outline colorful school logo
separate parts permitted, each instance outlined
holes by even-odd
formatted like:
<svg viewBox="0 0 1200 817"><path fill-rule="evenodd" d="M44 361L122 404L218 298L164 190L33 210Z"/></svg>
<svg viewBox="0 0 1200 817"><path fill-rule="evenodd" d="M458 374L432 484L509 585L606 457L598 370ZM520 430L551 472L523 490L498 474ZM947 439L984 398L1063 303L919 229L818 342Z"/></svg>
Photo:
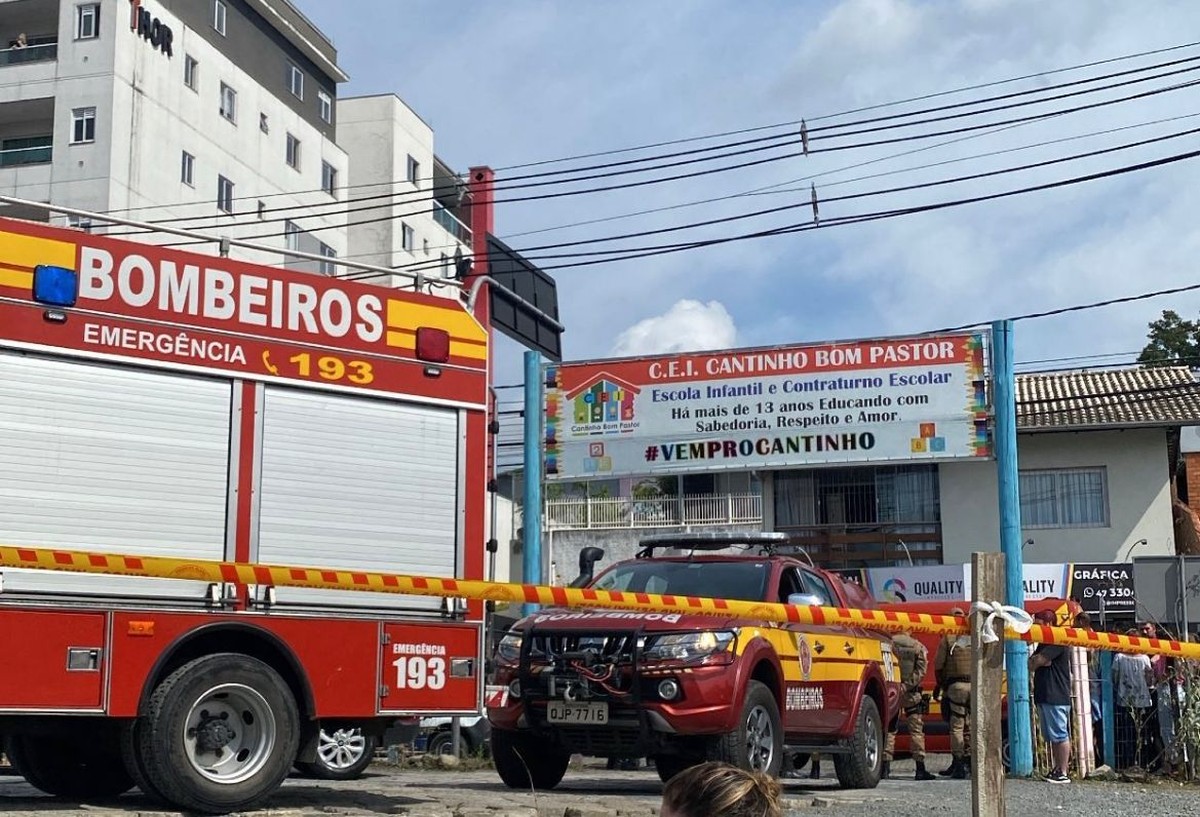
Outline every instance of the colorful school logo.
<svg viewBox="0 0 1200 817"><path fill-rule="evenodd" d="M578 388L568 392L567 399L572 401L573 420L576 425L599 426L588 433L603 433L607 431L631 431L634 427L636 395L640 392L639 388L611 375L602 373Z"/></svg>

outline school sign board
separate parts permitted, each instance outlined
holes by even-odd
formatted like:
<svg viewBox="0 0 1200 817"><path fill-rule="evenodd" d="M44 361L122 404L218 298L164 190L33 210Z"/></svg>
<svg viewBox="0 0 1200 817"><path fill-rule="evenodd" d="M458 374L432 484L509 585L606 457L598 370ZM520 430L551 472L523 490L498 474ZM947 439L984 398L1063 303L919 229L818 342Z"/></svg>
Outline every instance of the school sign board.
<svg viewBox="0 0 1200 817"><path fill-rule="evenodd" d="M992 455L984 335L978 332L935 335L545 365L544 478L579 479L858 463L986 458Z"/></svg>

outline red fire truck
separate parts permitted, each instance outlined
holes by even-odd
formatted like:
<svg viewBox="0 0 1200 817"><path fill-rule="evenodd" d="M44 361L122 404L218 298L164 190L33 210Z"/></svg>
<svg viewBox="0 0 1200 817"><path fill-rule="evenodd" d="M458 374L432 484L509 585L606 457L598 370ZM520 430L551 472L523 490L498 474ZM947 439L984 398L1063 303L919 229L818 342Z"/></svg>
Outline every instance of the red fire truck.
<svg viewBox="0 0 1200 817"><path fill-rule="evenodd" d="M0 218L0 545L175 558L228 561L484 579L488 373L488 333L459 299L374 286ZM188 811L223 813L251 808L274 792L295 764L313 764L323 735L378 735L399 716L477 714L482 706L482 604L393 594L4 568L0 573L0 729L10 761L31 784L51 794L81 798L116 795L137 785L151 796Z"/></svg>

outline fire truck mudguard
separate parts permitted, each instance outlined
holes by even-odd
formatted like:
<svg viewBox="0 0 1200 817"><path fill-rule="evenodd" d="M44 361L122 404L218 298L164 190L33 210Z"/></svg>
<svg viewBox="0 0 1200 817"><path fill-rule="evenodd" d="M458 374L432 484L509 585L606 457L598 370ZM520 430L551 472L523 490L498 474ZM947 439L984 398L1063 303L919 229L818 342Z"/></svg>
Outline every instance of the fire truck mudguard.
<svg viewBox="0 0 1200 817"><path fill-rule="evenodd" d="M375 740L402 715L476 715L482 710L484 604L354 589L281 587L248 578L264 563L305 565L324 574L339 570L478 580L485 577L489 335L452 287L439 297L0 218L0 443L6 466L0 473L0 541L13 546L84 551L89 559L150 557L225 562L246 569L232 576L163 578L6 567L0 573L0 729L15 767L38 789L67 798L110 796L136 786L168 806L205 814L242 811L264 804L292 768L319 762L323 736L357 734L365 751L336 770L341 777L361 773Z"/></svg>

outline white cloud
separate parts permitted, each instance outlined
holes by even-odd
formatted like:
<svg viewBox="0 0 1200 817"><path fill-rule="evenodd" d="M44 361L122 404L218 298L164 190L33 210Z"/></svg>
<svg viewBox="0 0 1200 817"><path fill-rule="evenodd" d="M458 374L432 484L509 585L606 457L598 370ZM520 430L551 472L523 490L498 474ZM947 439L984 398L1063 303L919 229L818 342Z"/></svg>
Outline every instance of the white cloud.
<svg viewBox="0 0 1200 817"><path fill-rule="evenodd" d="M732 348L736 343L737 333L733 318L721 303L714 300L707 303L685 299L677 302L663 314L642 320L620 333L610 353L617 356L625 356Z"/></svg>

